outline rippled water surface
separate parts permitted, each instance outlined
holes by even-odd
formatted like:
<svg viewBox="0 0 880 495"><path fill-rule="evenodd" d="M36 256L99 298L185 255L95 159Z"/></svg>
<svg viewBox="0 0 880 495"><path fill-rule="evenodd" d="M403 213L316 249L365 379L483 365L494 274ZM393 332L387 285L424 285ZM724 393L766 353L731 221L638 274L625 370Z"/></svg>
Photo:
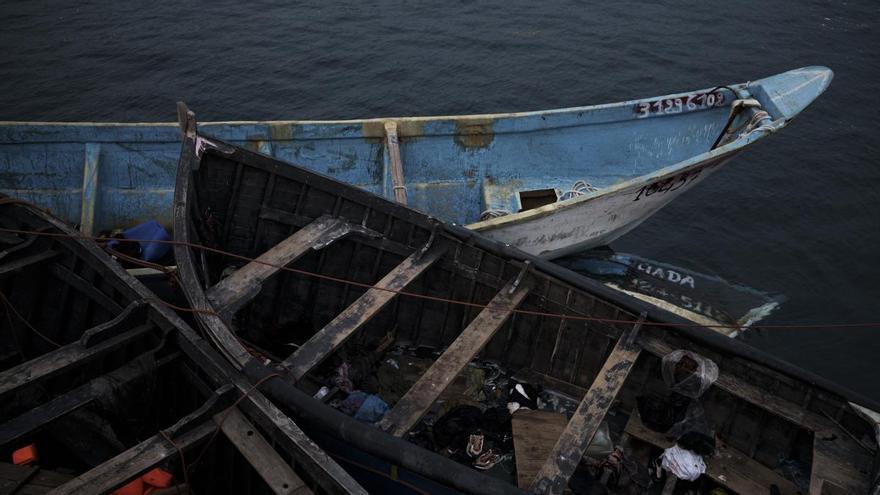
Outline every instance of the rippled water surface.
<svg viewBox="0 0 880 495"><path fill-rule="evenodd" d="M4 0L0 6L0 120L173 121L175 100L185 99L201 120L314 119L531 110L610 102L749 80L805 65L827 65L837 73L829 90L788 129L750 150L612 246L617 250L635 253L784 295L788 300L766 323L880 322L880 156L877 94L880 2L866 1L606 2L500 0L444 2L384 1L378 3L185 1L123 2L116 1L62 2ZM748 342L875 398L880 398L877 376L880 326L870 329L768 329L747 335Z"/></svg>

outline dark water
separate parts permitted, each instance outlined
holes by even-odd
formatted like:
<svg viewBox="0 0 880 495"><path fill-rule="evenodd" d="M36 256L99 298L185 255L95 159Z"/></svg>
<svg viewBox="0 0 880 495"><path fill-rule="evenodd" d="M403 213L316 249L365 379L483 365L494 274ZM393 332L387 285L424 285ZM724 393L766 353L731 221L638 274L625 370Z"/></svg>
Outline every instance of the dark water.
<svg viewBox="0 0 880 495"><path fill-rule="evenodd" d="M184 98L202 119L307 119L528 110L610 102L749 80L805 65L827 65L837 72L830 90L789 128L751 150L612 247L786 295L788 301L766 323L880 322L880 160L877 92L880 1L842 1L638 2L522 1L518 0L423 2L408 1L296 4L289 2L174 1L134 2L61 2L3 0L0 13L0 120L174 120L174 102ZM880 352L880 326L868 329L767 330L747 336L750 343L878 399L877 357Z"/></svg>

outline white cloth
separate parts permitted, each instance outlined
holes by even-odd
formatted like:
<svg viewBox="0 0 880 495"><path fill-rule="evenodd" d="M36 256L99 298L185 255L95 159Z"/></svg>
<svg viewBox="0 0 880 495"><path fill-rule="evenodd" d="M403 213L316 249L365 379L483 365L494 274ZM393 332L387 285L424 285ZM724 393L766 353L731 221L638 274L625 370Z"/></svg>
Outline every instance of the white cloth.
<svg viewBox="0 0 880 495"><path fill-rule="evenodd" d="M680 479L691 481L696 480L706 470L706 466L702 457L692 451L681 448L676 444L663 452L662 457L662 467Z"/></svg>

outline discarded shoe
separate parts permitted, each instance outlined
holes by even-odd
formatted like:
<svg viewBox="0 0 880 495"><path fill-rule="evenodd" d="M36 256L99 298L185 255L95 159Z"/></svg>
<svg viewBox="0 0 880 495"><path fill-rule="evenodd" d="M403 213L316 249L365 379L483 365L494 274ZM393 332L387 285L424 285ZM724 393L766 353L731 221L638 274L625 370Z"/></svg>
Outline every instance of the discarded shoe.
<svg viewBox="0 0 880 495"><path fill-rule="evenodd" d="M502 460L502 455L496 452L492 448L479 456L473 464L475 468L482 470L487 470L491 468L497 464Z"/></svg>
<svg viewBox="0 0 880 495"><path fill-rule="evenodd" d="M477 457L481 455L483 451L484 443L484 435L478 432L477 434L470 434L466 450L467 454L471 457Z"/></svg>

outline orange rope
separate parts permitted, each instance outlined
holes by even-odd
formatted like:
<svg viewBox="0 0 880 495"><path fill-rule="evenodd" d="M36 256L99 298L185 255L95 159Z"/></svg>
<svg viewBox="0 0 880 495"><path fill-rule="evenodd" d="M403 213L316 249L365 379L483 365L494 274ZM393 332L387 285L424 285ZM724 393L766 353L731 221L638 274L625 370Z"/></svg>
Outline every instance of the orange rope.
<svg viewBox="0 0 880 495"><path fill-rule="evenodd" d="M185 241L141 239L125 239L79 234L52 233L18 229L0 228L0 232L61 238L76 238L100 242L104 242L112 240L120 242L154 243L176 245L206 251L249 263L256 263L275 268L279 270L353 286L390 292L398 295L482 309L486 309L488 305L411 292L381 287L369 284L280 265L206 246ZM511 309L513 313L532 316L557 318L578 321L587 321L605 323L634 324L633 320L603 318L519 309ZM791 324L760 325L751 328L777 329L792 328L857 328L880 327L880 323L872 322L863 322L859 323ZM658 322L650 322L651 327L678 327L743 328L739 325L727 324L672 323ZM204 313L200 310L184 309L186 311Z"/></svg>

